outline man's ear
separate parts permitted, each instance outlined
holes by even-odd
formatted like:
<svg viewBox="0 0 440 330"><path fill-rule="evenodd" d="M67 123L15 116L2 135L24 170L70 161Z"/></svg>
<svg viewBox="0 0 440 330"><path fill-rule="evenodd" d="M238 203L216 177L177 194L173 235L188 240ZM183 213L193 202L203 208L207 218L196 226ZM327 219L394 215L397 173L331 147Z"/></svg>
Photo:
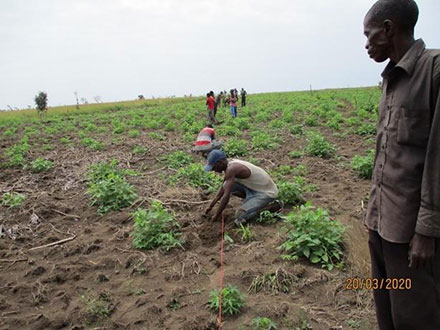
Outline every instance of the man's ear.
<svg viewBox="0 0 440 330"><path fill-rule="evenodd" d="M394 23L390 20L388 19L383 22L383 30L386 36L390 38L394 35L395 31L395 27Z"/></svg>

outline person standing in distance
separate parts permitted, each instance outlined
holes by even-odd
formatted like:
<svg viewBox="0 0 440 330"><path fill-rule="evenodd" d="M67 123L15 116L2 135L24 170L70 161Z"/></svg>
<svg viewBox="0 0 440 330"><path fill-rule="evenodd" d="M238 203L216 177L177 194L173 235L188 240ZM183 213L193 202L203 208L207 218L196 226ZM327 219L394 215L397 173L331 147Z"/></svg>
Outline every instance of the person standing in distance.
<svg viewBox="0 0 440 330"><path fill-rule="evenodd" d="M382 94L379 106L379 118L376 142L376 151L370 196L365 223L369 231L369 245L372 267L372 276L380 283L388 283L391 278L410 283L410 288L402 289L384 286L373 292L378 323L381 330L418 329L429 330L440 329L440 112L440 50L426 50L423 40L414 38L414 28L418 19L418 7L414 0L379 0L371 8L364 18L364 33L367 39L365 47L370 57L379 64L390 59L383 72Z"/></svg>

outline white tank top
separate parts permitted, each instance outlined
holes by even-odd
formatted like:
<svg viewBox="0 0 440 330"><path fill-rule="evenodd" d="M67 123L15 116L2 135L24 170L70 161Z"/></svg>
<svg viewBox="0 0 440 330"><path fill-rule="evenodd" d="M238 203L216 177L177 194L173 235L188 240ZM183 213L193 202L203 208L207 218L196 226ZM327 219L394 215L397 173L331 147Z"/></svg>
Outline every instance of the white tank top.
<svg viewBox="0 0 440 330"><path fill-rule="evenodd" d="M251 174L249 178L243 179L235 178L236 182L241 184L252 190L259 192L263 192L272 198L276 198L278 194L278 189L276 185L266 171L257 166L245 161L233 159L234 160L229 161L229 164L240 164L247 167L250 170Z"/></svg>

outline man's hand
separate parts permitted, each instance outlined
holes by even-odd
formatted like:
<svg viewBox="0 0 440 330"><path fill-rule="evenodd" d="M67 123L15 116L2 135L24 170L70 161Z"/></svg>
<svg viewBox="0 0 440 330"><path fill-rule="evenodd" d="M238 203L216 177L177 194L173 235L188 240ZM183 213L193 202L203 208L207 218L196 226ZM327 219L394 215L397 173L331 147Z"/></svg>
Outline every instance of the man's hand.
<svg viewBox="0 0 440 330"><path fill-rule="evenodd" d="M419 269L424 268L427 263L434 257L435 253L435 238L426 236L419 234L415 233L410 243L409 256L408 255L409 263L409 267Z"/></svg>
<svg viewBox="0 0 440 330"><path fill-rule="evenodd" d="M208 207L204 212L204 215L207 216L212 209L213 208L211 205L209 206Z"/></svg>

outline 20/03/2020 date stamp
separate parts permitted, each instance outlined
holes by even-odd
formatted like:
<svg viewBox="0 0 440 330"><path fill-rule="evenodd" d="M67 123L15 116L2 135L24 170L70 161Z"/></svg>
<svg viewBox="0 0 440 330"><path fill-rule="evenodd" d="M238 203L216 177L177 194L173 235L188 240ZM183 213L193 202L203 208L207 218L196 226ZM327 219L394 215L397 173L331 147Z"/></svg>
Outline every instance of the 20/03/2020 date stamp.
<svg viewBox="0 0 440 330"><path fill-rule="evenodd" d="M412 286L411 278L370 278L354 277L350 277L346 279L345 288L347 290L379 290L383 289L388 290L410 290Z"/></svg>

